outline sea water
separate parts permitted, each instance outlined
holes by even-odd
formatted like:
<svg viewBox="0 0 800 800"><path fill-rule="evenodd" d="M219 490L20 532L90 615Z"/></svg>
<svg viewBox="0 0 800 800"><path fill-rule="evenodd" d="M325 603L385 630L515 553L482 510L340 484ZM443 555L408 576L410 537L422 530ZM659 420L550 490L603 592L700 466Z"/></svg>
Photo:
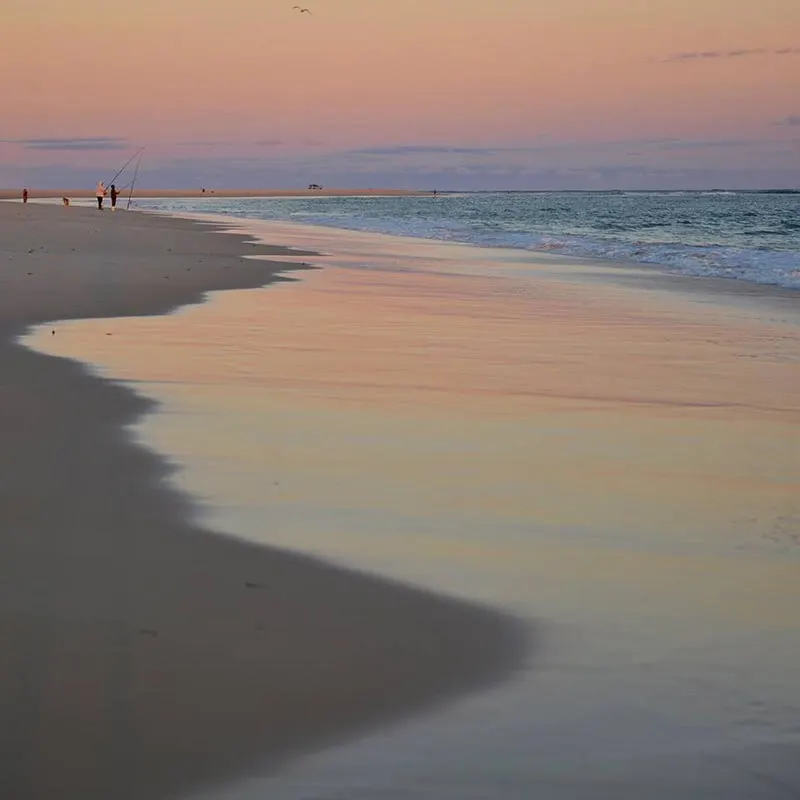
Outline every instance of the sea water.
<svg viewBox="0 0 800 800"><path fill-rule="evenodd" d="M233 217L305 223L474 244L635 262L659 266L677 274L728 278L800 289L800 192L511 192L444 194L433 197L323 197L223 199L139 200L136 207L178 212L222 213Z"/></svg>

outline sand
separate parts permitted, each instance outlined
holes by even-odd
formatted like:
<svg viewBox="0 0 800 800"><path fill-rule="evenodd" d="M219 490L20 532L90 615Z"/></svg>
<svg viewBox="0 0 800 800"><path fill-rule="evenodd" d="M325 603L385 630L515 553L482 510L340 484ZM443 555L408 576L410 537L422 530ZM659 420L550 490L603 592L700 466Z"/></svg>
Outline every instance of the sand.
<svg viewBox="0 0 800 800"><path fill-rule="evenodd" d="M0 204L0 613L0 788L8 798L163 798L228 779L435 704L507 676L520 666L528 648L527 634L516 621L491 610L327 565L320 561L219 536L199 525L192 501L165 484L172 466L134 442L128 428L153 406L126 388L94 376L78 363L34 353L15 341L28 327L48 320L158 314L201 299L208 290L255 287L277 280L302 264L304 252L251 244L243 236L219 235L208 225L154 216L35 205ZM267 256L266 260L243 260L241 254ZM291 255L293 263L270 260Z"/></svg>
<svg viewBox="0 0 800 800"><path fill-rule="evenodd" d="M263 291L226 292L171 316L61 323L24 339L38 351L81 359L164 404L137 427L137 436L182 464L172 481L204 499L203 518L218 529L495 605L536 621L538 647L531 669L442 710L297 760L287 767L202 796L221 800L426 797L518 800L522 797L661 799L777 797L799 785L797 721L800 584L800 480L797 294L722 280L679 279L655 269L278 222L227 219L225 224L267 242L317 250L309 260L325 267Z"/></svg>

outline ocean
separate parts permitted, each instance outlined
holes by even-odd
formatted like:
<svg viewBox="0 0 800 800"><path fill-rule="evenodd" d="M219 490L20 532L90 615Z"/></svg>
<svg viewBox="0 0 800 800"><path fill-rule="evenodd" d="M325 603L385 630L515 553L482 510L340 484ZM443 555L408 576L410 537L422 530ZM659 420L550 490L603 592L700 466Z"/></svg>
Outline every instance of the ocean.
<svg viewBox="0 0 800 800"><path fill-rule="evenodd" d="M510 248L653 265L676 274L727 278L800 290L800 193L734 191L674 192L511 192L442 194L434 197L329 197L161 200L139 200L135 207L179 213L215 213L245 219L287 221L493 247Z"/></svg>

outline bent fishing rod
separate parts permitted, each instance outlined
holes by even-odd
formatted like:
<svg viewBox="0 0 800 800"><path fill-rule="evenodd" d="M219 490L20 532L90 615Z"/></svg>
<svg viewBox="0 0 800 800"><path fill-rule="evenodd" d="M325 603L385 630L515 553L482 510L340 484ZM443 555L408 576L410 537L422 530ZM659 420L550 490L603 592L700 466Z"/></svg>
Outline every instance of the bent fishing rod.
<svg viewBox="0 0 800 800"><path fill-rule="evenodd" d="M107 186L114 184L116 180L134 159L143 152L145 148L142 147L134 153L123 165L112 178L112 179L105 184Z"/></svg>

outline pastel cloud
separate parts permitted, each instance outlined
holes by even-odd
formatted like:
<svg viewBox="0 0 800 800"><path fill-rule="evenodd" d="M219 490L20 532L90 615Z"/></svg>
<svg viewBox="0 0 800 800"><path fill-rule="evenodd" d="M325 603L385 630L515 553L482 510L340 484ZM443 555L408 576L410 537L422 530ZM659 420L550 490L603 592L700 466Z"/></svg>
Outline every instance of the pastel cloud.
<svg viewBox="0 0 800 800"><path fill-rule="evenodd" d="M187 140L185 141L180 141L173 143L177 147L196 147L200 148L207 147L217 147L230 146L235 143L222 140Z"/></svg>
<svg viewBox="0 0 800 800"><path fill-rule="evenodd" d="M475 147L424 145L403 145L354 149L339 152L336 157L358 163L379 161L402 163L417 161L441 165L456 161L460 163L474 163L478 161L501 161L511 164L523 163L537 156L560 157L566 160L590 157L601 154L611 157L622 152L640 151L650 153L677 151L718 150L743 149L748 148L755 151L772 148L772 143L754 139L729 139L632 138L615 140L542 142L525 146L497 146Z"/></svg>
<svg viewBox="0 0 800 800"><path fill-rule="evenodd" d="M400 145L396 146L362 148L351 152L356 155L363 156L387 156L410 155L452 155L483 156L503 150L509 150L513 148L475 147L465 147L429 145Z"/></svg>
<svg viewBox="0 0 800 800"><path fill-rule="evenodd" d="M1 140L5 143L22 145L25 149L38 150L72 151L79 150L90 151L123 150L131 147L126 139L115 137L84 137L62 138L36 137L32 138L12 139Z"/></svg>
<svg viewBox="0 0 800 800"><path fill-rule="evenodd" d="M800 55L800 47L784 47L771 49L765 48L747 48L723 50L696 51L677 53L669 56L662 60L666 63L696 60L717 59L737 58L745 56L766 55L778 56L793 55Z"/></svg>

